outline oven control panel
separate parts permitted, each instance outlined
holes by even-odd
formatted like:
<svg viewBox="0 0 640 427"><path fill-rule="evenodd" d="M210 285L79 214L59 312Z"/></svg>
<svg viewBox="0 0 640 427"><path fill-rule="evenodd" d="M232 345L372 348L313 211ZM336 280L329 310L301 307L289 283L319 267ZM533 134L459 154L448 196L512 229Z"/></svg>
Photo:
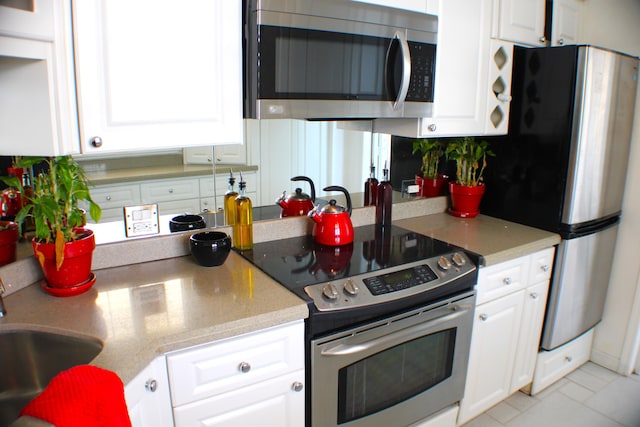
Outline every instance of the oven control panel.
<svg viewBox="0 0 640 427"><path fill-rule="evenodd" d="M477 266L462 252L453 252L444 255L403 265L318 284L306 286L304 290L312 298L317 309L321 311L339 310L362 307L403 298L445 285L475 271Z"/></svg>

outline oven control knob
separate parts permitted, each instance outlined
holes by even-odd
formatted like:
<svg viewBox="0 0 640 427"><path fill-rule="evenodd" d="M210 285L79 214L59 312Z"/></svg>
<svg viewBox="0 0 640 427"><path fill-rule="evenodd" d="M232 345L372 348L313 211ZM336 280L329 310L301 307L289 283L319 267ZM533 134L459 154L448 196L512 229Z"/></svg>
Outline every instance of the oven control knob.
<svg viewBox="0 0 640 427"><path fill-rule="evenodd" d="M330 300L336 300L338 297L338 292L336 288L333 284L329 283L330 284L326 284L323 288L322 293L324 297Z"/></svg>
<svg viewBox="0 0 640 427"><path fill-rule="evenodd" d="M355 283L350 279L348 279L343 286L344 290L348 295L355 296L359 293L359 288L356 283Z"/></svg>
<svg viewBox="0 0 640 427"><path fill-rule="evenodd" d="M440 269L446 271L450 269L452 265L450 261L444 256L441 256L438 261L437 263Z"/></svg>
<svg viewBox="0 0 640 427"><path fill-rule="evenodd" d="M461 267L466 264L466 260L462 255L461 253L457 252L455 252L452 257L453 265L454 263L457 267Z"/></svg>

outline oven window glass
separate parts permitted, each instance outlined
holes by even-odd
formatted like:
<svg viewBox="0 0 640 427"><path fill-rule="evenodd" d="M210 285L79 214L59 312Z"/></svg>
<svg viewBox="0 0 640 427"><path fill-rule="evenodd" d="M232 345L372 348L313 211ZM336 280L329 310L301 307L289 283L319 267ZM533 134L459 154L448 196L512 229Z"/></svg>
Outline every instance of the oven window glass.
<svg viewBox="0 0 640 427"><path fill-rule="evenodd" d="M371 414L394 405L418 394L436 385L451 376L453 363L456 328L451 328L395 346L339 370L338 407L338 423L342 424Z"/></svg>

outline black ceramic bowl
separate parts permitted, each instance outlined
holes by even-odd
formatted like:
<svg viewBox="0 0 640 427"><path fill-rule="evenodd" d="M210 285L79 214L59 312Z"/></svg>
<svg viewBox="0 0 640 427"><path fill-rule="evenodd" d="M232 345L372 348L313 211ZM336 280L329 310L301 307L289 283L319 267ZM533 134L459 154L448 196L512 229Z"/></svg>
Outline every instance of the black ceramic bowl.
<svg viewBox="0 0 640 427"><path fill-rule="evenodd" d="M169 227L171 232L177 232L205 228L206 224L204 219L201 215L191 214L184 214L172 218L169 223Z"/></svg>
<svg viewBox="0 0 640 427"><path fill-rule="evenodd" d="M189 239L190 251L193 256L200 265L209 267L222 265L226 259L230 251L232 243L230 237L225 233L217 231L207 231L193 234Z"/></svg>

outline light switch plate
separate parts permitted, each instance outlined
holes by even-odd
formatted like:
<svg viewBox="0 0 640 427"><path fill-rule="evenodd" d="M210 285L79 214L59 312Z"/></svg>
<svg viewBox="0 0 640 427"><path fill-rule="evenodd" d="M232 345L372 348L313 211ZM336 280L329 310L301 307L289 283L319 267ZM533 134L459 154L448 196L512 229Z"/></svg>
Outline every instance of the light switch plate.
<svg viewBox="0 0 640 427"><path fill-rule="evenodd" d="M148 205L126 206L123 209L124 213L126 237L130 237L153 234L159 233L158 212L158 208L157 204L146 204Z"/></svg>

